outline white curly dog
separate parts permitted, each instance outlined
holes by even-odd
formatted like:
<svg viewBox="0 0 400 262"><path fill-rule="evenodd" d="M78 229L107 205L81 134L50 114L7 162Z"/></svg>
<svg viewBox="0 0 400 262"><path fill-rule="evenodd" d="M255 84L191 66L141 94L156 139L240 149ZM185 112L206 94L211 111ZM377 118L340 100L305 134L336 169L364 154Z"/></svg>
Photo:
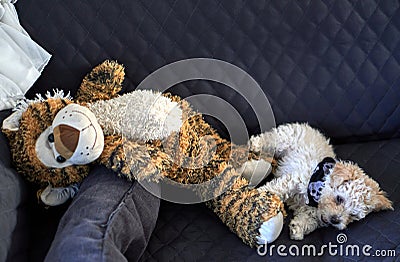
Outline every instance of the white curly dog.
<svg viewBox="0 0 400 262"><path fill-rule="evenodd" d="M329 140L318 131L307 124L294 124L282 125L266 133L251 137L250 142L250 150L257 152L263 151L268 152L275 151L275 156L279 159L277 169L272 180L260 186L258 190L266 190L278 194L295 214L289 225L291 239L302 240L305 236L318 228L331 225L340 230L344 229L350 222L361 219L371 212L388 209L393 209L391 202L380 188L377 182L370 178L365 173L357 164L347 161L335 160L335 154Z"/></svg>

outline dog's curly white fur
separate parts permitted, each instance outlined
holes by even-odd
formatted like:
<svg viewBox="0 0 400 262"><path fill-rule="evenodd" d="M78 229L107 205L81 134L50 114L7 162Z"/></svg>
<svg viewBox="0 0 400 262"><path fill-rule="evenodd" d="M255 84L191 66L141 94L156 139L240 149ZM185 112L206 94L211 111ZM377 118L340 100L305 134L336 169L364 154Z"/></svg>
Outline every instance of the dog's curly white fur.
<svg viewBox="0 0 400 262"><path fill-rule="evenodd" d="M318 207L308 206L307 188L311 176L318 163L326 157L336 158L332 147L329 143L329 139L325 138L319 131L306 124L294 124L282 125L268 132L252 137L249 142L251 151L268 151L275 150L275 155L279 158L278 166L273 180L261 186L258 190L266 190L278 194L294 213L294 217L289 224L291 239L300 240L317 228L331 225L340 230L344 229L350 222L361 219L371 212L388 209L393 209L391 202L380 188L377 182L370 178L365 173L357 164L347 161L337 161L332 173L326 180Z"/></svg>

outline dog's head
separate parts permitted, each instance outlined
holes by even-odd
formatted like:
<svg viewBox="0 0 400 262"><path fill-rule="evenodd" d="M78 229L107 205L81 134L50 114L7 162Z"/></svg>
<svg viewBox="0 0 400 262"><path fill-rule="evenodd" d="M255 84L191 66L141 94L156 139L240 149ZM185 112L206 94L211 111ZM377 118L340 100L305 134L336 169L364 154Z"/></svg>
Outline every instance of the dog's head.
<svg viewBox="0 0 400 262"><path fill-rule="evenodd" d="M335 166L332 173L327 180L322 192L318 207L318 217L325 225L332 225L340 230L345 229L347 225L353 221L362 219L368 214L373 211L377 211L391 209L393 210L392 203L385 195L387 194L381 190L378 183L366 175L364 171L356 164L350 162L338 161Z"/></svg>

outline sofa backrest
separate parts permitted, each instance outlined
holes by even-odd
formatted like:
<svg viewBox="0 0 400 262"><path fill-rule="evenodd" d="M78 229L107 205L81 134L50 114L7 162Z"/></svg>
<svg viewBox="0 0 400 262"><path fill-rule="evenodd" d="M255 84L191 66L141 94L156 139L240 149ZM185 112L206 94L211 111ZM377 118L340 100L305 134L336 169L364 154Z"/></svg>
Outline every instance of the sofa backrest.
<svg viewBox="0 0 400 262"><path fill-rule="evenodd" d="M249 73L259 84L271 103L277 124L286 122L305 121L319 128L338 141L369 139L380 139L400 136L400 10L398 1L359 0L301 1L296 0L256 1L188 0L146 1L130 0L108 1L55 1L37 0L16 2L21 22L34 39L53 55L52 60L28 95L54 88L75 91L84 75L92 67L105 59L116 59L125 65L127 73L126 90L133 90L144 78L157 69L169 63L184 59L196 57L216 58L232 63ZM178 85L170 91L185 96L200 93L216 94L235 106L242 115L251 134L258 133L258 127L250 108L237 93L221 85L205 81Z"/></svg>

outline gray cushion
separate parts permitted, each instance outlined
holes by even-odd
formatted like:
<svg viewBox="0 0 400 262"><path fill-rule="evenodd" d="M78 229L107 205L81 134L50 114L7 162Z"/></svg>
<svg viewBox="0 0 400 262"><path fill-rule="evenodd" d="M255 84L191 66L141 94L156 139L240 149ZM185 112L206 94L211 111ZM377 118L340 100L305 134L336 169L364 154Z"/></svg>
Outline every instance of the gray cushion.
<svg viewBox="0 0 400 262"><path fill-rule="evenodd" d="M160 200L148 192L136 181L130 182L123 178L118 177L115 173L103 166L96 166L83 181L77 194L59 223L58 229L45 261L51 262L56 261L63 261L67 262L74 261L115 261L136 260L144 252L158 216Z"/></svg>
<svg viewBox="0 0 400 262"><path fill-rule="evenodd" d="M7 257L10 261L18 259L18 260L25 256L28 238L27 222L24 216L26 209L25 203L27 197L25 183L20 175L17 174L15 170L11 165L10 156L10 152L7 139L2 132L0 135L0 233L0 261L5 261ZM2 111L0 114L0 120L1 124L5 117L9 115L10 111Z"/></svg>

